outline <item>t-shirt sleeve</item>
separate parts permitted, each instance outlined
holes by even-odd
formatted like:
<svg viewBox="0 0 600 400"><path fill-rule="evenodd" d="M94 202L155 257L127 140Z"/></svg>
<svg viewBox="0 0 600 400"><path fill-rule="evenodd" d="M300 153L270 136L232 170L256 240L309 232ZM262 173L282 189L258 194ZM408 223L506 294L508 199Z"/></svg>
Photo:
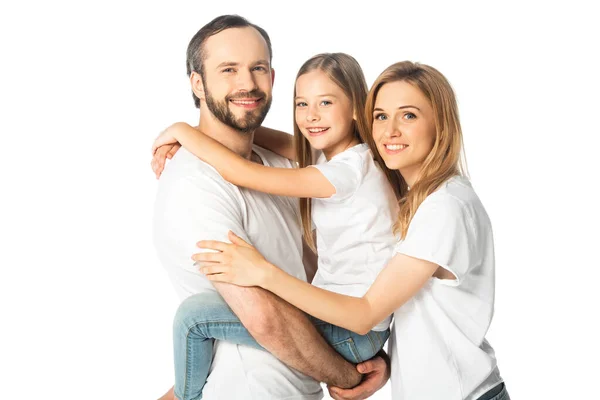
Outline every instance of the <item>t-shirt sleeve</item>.
<svg viewBox="0 0 600 400"><path fill-rule="evenodd" d="M465 275L477 262L479 256L476 241L477 237L474 222L465 205L459 200L450 196L441 196L435 199L426 198L417 210L410 224L406 237L396 245L395 252L407 255L416 258L432 262L444 268L455 275L456 280L439 280L443 283L451 285L459 285Z"/></svg>
<svg viewBox="0 0 600 400"><path fill-rule="evenodd" d="M319 199L324 201L339 202L349 198L354 194L362 182L363 176L364 161L360 154L352 151L346 151L334 157L326 163L311 166L317 168L334 187L336 191L335 194L328 198Z"/></svg>
<svg viewBox="0 0 600 400"><path fill-rule="evenodd" d="M178 267L197 274L201 274L191 258L193 254L211 250L200 249L195 244L201 240L216 240L230 243L227 236L229 229L249 243L247 234L243 226L243 215L237 195L234 190L223 183L207 179L200 182L187 178L180 178L170 186L166 195L163 210L165 214L161 217L161 222L154 233L156 246L164 246L168 251L168 256L171 267Z"/></svg>

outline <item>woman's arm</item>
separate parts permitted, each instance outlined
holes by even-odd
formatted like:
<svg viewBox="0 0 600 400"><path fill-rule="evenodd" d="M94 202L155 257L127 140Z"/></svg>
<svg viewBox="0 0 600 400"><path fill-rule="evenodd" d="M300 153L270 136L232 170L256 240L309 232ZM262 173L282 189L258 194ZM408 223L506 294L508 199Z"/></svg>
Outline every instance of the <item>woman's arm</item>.
<svg viewBox="0 0 600 400"><path fill-rule="evenodd" d="M271 194L294 197L326 198L332 196L336 191L335 187L330 183L320 171L315 168L303 168L299 169L267 167L250 161L242 157L208 136L187 124L178 122L162 133L167 137L156 145L175 140L195 155L214 167L225 180L236 185Z"/></svg>
<svg viewBox="0 0 600 400"><path fill-rule="evenodd" d="M192 256L195 261L205 261L201 265L201 270L210 280L237 284L243 286L260 286L270 291L309 314L330 323L350 330L359 334L365 334L406 302L421 289L438 268L436 264L397 253L379 275L367 293L361 298L343 295L324 290L291 276L267 261L252 247L240 238L230 233L229 238L233 244L210 241L199 242L199 247L219 250L221 253L202 253Z"/></svg>
<svg viewBox="0 0 600 400"><path fill-rule="evenodd" d="M281 131L276 130L264 127L258 127L254 134L254 143L288 159L296 162L296 156L294 147L293 136Z"/></svg>

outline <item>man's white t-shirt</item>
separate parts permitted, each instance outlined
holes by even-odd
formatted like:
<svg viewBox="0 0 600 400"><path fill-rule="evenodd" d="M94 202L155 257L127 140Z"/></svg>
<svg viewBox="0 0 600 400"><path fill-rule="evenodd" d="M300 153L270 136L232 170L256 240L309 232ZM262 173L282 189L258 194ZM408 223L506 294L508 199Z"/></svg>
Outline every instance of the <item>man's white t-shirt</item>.
<svg viewBox="0 0 600 400"><path fill-rule="evenodd" d="M197 158L185 148L181 148L166 167L160 179L155 206L154 225L154 241L160 261L166 270L181 300L191 295L207 290L215 290L211 283L194 267L191 255L200 251L196 244L199 240L209 239L228 242L227 235L229 229L253 245L269 260L290 274L302 280L307 280L302 261L302 243L297 199L281 197L240 188L225 181L213 167ZM323 395L320 384L311 378L289 368L266 351L220 341L216 341L214 357L209 377L203 391L203 398L207 400L288 399L306 400L321 399ZM266 166L288 168L293 167L288 160L258 146L253 146L254 152L259 155Z"/></svg>
<svg viewBox="0 0 600 400"><path fill-rule="evenodd" d="M397 216L397 201L392 189L384 173L375 161L371 151L366 144L359 144L336 155L327 161L323 155L314 166L325 176L336 189L336 193L329 198L313 198L312 219L316 232L318 256L318 268L312 284L318 287L334 292L356 297L362 297L391 258L397 239L393 233L393 226ZM388 317L373 329L381 331L387 329L392 317Z"/></svg>
<svg viewBox="0 0 600 400"><path fill-rule="evenodd" d="M494 303L494 250L491 224L488 215L467 178L463 177L453 177L425 199L416 212L410 224L406 237L397 244L395 252L435 263L454 274L456 280L443 280L433 277L428 282L416 295L394 312L394 322L389 349L392 361L392 391L394 399L425 400L436 399L459 400L474 400L502 381L496 363L494 351L484 337L491 323Z"/></svg>

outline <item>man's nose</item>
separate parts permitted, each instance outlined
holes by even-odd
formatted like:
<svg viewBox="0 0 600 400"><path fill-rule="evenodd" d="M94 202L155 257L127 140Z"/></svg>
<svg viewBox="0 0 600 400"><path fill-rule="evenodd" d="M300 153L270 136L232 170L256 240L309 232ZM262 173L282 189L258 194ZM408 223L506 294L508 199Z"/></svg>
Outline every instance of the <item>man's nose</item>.
<svg viewBox="0 0 600 400"><path fill-rule="evenodd" d="M250 70L241 69L238 73L237 80L237 90L244 90L249 92L253 90L257 89L256 81L254 76Z"/></svg>

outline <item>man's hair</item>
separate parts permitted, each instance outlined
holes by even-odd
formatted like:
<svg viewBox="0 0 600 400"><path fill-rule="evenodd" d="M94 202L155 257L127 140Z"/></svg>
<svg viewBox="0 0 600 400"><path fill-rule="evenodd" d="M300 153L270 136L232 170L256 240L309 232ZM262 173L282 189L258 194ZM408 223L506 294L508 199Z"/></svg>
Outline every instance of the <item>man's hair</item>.
<svg viewBox="0 0 600 400"><path fill-rule="evenodd" d="M258 31L265 40L268 47L270 62L272 61L272 50L270 38L264 29L256 25L251 23L243 17L236 15L223 15L214 19L199 30L190 41L187 50L186 66L188 78L193 71L199 73L204 83L205 81L204 61L208 58L204 45L208 38L227 29L234 28L252 27ZM200 108L200 99L192 92L193 97L196 107Z"/></svg>

